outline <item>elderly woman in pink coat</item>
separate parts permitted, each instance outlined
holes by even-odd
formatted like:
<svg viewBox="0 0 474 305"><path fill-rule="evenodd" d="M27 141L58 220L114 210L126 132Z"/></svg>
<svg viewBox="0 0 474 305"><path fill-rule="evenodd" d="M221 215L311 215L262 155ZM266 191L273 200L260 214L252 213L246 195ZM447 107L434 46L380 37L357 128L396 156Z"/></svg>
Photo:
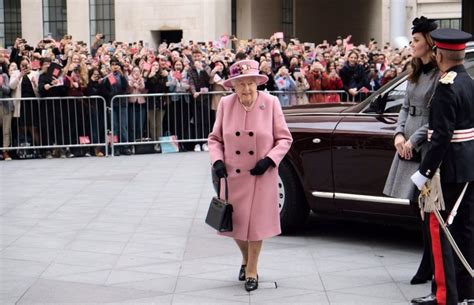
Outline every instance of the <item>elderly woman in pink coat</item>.
<svg viewBox="0 0 474 305"><path fill-rule="evenodd" d="M224 86L235 89L236 93L222 98L217 110L216 119L213 129L208 138L210 156L216 175L220 178L227 177L229 186L229 201L233 206L233 232L218 233L233 238L237 244L242 254L242 265L239 272L239 280L245 281L245 289L249 292L258 288L257 264L263 240L281 234L279 214L277 182L278 174L278 165L290 148L292 141L278 98L263 92L257 91L257 87L267 82L267 76L259 74L259 65L257 61L251 60L241 60L231 66L229 79L225 81Z"/></svg>

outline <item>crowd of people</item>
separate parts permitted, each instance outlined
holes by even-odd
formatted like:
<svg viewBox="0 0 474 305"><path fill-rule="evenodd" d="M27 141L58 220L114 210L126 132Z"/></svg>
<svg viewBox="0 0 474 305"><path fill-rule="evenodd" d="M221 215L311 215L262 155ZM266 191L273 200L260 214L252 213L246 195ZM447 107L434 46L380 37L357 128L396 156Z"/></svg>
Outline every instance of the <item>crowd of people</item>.
<svg viewBox="0 0 474 305"><path fill-rule="evenodd" d="M266 75L270 80L258 90L276 91L282 106L327 102L358 101L390 80L403 70L411 59L408 48L396 49L387 44L381 48L373 38L367 44L353 45L350 37L337 37L333 43L324 40L321 44L303 43L294 38L286 42L281 38L238 40L232 36L226 44L217 45L210 42L164 43L155 48L149 48L141 41L129 43L114 41L106 42L103 34L97 34L91 46L81 41L74 41L70 35L66 35L60 40L45 38L35 45L29 44L24 38L17 38L11 50L0 49L0 98L37 98L101 96L106 100L108 108L114 112L113 133L119 142L133 142L138 139L149 138L156 141L162 134L173 134L182 139L206 138L212 126L217 106L222 95L231 90L224 85L231 64L241 59L254 59L259 62L260 73ZM80 135L87 135L89 143L104 143L103 120L106 109L100 102L93 104L89 101L69 99L65 103L66 107L52 107L45 103L34 104L30 101L10 100L1 102L3 148L11 146L19 134L28 134L28 142L34 145L78 144ZM110 102L115 95L135 94L127 99L110 108ZM189 150L206 150L208 146L197 143L189 143L181 148ZM168 98L135 96L142 94L158 94L181 93ZM75 154L70 150L65 149L58 152L60 157L71 157ZM84 154L102 156L103 152L97 148ZM116 153L132 154L130 147L124 146ZM320 92L328 90L344 90L346 94ZM42 156L50 159L54 154L47 149ZM3 150L3 159L11 160L8 150ZM40 132L39 126L56 126L45 131ZM55 128L63 128L62 137L52 136L59 133ZM195 106L185 107L183 101L188 104L192 100ZM224 92L222 94L206 94L214 91ZM165 126L182 126L172 130Z"/></svg>

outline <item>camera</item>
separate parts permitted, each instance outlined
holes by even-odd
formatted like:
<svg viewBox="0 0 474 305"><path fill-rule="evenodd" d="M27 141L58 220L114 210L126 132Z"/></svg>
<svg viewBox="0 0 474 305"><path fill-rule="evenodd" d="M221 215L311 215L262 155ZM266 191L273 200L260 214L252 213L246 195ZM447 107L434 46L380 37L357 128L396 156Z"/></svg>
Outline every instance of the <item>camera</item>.
<svg viewBox="0 0 474 305"><path fill-rule="evenodd" d="M35 49L31 46L27 45L25 45L24 50L28 51L32 51Z"/></svg>

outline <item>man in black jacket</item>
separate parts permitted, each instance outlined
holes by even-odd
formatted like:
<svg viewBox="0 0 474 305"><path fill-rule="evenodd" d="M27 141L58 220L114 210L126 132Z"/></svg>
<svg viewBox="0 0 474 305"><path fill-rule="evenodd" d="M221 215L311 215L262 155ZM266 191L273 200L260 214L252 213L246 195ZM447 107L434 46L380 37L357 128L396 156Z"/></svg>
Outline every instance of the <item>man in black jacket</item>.
<svg viewBox="0 0 474 305"><path fill-rule="evenodd" d="M457 244L471 266L474 265L474 117L474 83L464 67L465 43L471 39L471 34L451 29L438 29L431 33L437 49L436 57L439 68L445 74L441 76L430 105L428 140L430 144L429 149L420 166L419 170L412 176L412 180L417 186L421 190L427 180L433 178L438 168L440 169L441 186L446 210L440 212L445 221L457 200L463 196L458 210L458 214L450 228L452 234ZM434 265L434 278L431 295L425 297L413 299L412 304L440 304L455 305L466 299L474 299L474 281L455 255L433 212L424 214L429 223ZM467 184L466 192L462 196L462 191Z"/></svg>
<svg viewBox="0 0 474 305"><path fill-rule="evenodd" d="M42 143L40 145L60 145L75 144L74 138L70 135L75 135L75 124L69 123L76 118L68 106L69 101L57 99L47 99L49 98L66 96L66 89L61 80L62 76L56 77L47 72L52 62L50 58L41 58L40 62L41 68L41 73L38 80L38 90L40 97L45 98L39 101L40 117L41 124L39 129ZM73 155L69 149L60 151L62 157L72 157ZM48 148L43 155L47 158L52 158L51 152Z"/></svg>
<svg viewBox="0 0 474 305"><path fill-rule="evenodd" d="M209 94L208 94L210 86L210 67L205 64L202 60L202 53L197 49L193 49L193 63L188 71L190 85L190 89L194 99L194 105L192 105L190 110L192 117L194 127L191 130L193 137L197 139L202 138L207 139L213 125L210 119L210 108L211 99ZM195 144L194 151L202 151L198 141L194 143L190 143L186 145L186 149L191 149L192 144ZM207 151L207 144L202 145L203 150Z"/></svg>
<svg viewBox="0 0 474 305"><path fill-rule="evenodd" d="M106 100L108 104L110 104L114 96L119 95L127 94L128 88L128 81L123 74L121 64L117 58L112 58L110 62L112 73L102 79L101 83L103 86ZM128 98L119 98L114 101L113 105L110 105L113 112L113 135L118 137L118 142L128 142ZM129 147L124 147L124 150L116 149L114 152L115 155L119 155L122 152L127 155L131 155L131 151Z"/></svg>
<svg viewBox="0 0 474 305"><path fill-rule="evenodd" d="M147 116L149 137L155 141L159 140L159 137L163 135L163 120L165 116L168 98L164 96L151 96L147 98ZM146 78L145 83L145 87L149 94L161 94L168 93L168 88L166 85L168 78L168 71L160 66L159 62L154 61L151 66L151 69Z"/></svg>

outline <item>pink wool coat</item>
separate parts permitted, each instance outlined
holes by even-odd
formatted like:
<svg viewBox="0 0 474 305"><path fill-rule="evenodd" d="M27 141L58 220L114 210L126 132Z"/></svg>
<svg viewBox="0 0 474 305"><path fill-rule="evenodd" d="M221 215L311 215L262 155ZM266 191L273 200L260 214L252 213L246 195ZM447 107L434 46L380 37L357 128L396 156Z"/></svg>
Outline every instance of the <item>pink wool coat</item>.
<svg viewBox="0 0 474 305"><path fill-rule="evenodd" d="M250 111L246 111L239 102L236 94L223 97L218 107L215 124L208 138L208 144L212 165L216 160L221 160L225 163L228 175L229 193L229 201L233 206L233 231L220 234L242 240L258 241L281 234L278 200L278 165L289 150L292 142L292 138L287 126L278 98L263 92L259 91L257 100ZM255 166L257 162L266 157L271 158L277 167L271 166L262 176L252 176L249 171ZM222 179L221 196L223 196L224 184Z"/></svg>

